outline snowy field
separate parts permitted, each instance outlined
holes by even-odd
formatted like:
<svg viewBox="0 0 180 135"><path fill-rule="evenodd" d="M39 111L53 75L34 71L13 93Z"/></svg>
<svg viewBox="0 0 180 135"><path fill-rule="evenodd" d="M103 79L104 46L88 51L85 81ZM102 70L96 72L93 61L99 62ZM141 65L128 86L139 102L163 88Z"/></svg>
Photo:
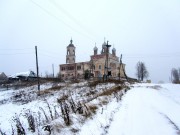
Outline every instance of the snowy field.
<svg viewBox="0 0 180 135"><path fill-rule="evenodd" d="M4 89L0 89L0 134L5 134L9 135L13 134L17 135L17 126L27 134L34 135L56 134L69 135L73 134L82 135L180 135L180 85L172 84L125 84L129 86L121 88L118 84L112 83L105 83L92 86L89 86L87 82L82 82L80 83L69 84L61 83L48 83L41 85L41 96L37 96L37 86L33 86L24 88L16 89L12 88L8 90ZM69 124L66 120L62 108L68 105L67 113L68 111ZM35 121L33 122L35 127L29 126L28 118ZM50 132L46 130L50 127Z"/></svg>

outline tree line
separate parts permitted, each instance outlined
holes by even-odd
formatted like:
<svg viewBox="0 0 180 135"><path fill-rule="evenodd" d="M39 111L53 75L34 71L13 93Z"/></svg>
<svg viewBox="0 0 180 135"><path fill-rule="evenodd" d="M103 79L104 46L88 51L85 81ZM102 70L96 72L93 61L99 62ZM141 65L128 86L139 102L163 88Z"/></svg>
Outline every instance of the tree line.
<svg viewBox="0 0 180 135"><path fill-rule="evenodd" d="M139 81L143 81L144 79L149 77L149 73L146 67L144 62L139 61L136 65L136 76ZM180 68L172 68L171 73L170 81L173 83L178 83L179 85L180 81Z"/></svg>

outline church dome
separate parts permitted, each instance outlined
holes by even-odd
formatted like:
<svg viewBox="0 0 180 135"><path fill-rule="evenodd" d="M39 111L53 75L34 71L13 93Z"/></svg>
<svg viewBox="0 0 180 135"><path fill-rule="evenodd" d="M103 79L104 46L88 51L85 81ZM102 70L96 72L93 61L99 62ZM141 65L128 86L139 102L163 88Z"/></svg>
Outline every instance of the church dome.
<svg viewBox="0 0 180 135"><path fill-rule="evenodd" d="M116 51L115 47L114 49L113 47L112 51Z"/></svg>
<svg viewBox="0 0 180 135"><path fill-rule="evenodd" d="M74 47L73 43L72 45L73 40L71 38L70 43L68 46L69 47Z"/></svg>
<svg viewBox="0 0 180 135"><path fill-rule="evenodd" d="M102 48L105 48L106 47L106 43L105 41L102 45Z"/></svg>
<svg viewBox="0 0 180 135"><path fill-rule="evenodd" d="M95 45L94 50L98 50L98 49Z"/></svg>

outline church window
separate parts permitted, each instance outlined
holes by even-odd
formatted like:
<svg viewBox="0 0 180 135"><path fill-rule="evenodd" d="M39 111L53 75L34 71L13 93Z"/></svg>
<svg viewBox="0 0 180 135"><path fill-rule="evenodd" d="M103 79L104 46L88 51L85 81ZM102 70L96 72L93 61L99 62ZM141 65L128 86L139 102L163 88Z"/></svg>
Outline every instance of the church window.
<svg viewBox="0 0 180 135"><path fill-rule="evenodd" d="M68 65L67 70L74 70L74 66L69 66Z"/></svg>
<svg viewBox="0 0 180 135"><path fill-rule="evenodd" d="M81 66L79 66L81 65L77 66L77 70L81 70Z"/></svg>
<svg viewBox="0 0 180 135"><path fill-rule="evenodd" d="M69 63L69 58L67 58L67 63Z"/></svg>
<svg viewBox="0 0 180 135"><path fill-rule="evenodd" d="M65 67L62 67L61 70L64 71L65 69Z"/></svg>
<svg viewBox="0 0 180 135"><path fill-rule="evenodd" d="M101 65L99 65L99 69L101 69Z"/></svg>

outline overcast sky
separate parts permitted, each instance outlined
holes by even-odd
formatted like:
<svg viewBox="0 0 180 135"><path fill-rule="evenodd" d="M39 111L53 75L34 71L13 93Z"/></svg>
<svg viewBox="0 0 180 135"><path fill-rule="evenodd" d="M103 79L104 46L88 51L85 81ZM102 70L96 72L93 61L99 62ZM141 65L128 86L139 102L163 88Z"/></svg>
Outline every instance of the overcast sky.
<svg viewBox="0 0 180 135"><path fill-rule="evenodd" d="M123 61L126 65L126 71L128 76L135 77L135 68L138 61L144 62L150 74L149 78L154 82L162 81L169 82L170 73L171 69L180 67L180 0L0 0L0 72L5 72L5 74L10 75L19 72L31 70L36 71L35 58L35 46L38 46L38 52L40 73L43 74L46 72L52 73L52 64L54 64L55 69L55 73L59 73L59 64L64 64L66 59L66 47L70 42L71 36L76 47L76 61L78 62L89 61L92 54L95 43L98 48L99 54L105 37L109 42L109 44L114 45L117 51L117 55L123 54Z"/></svg>

